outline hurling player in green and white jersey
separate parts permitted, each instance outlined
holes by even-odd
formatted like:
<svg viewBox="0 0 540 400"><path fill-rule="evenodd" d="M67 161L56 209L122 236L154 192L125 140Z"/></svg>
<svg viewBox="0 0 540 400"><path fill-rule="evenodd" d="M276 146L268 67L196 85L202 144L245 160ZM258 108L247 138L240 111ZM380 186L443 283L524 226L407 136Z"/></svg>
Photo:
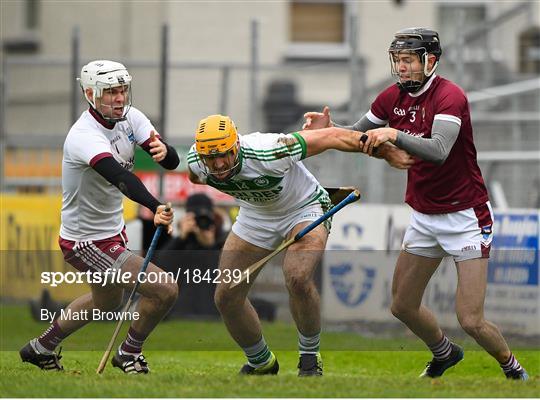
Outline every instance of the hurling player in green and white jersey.
<svg viewBox="0 0 540 400"><path fill-rule="evenodd" d="M269 253L327 211L332 206L328 194L300 161L329 149L360 153L362 146L360 140L362 133L335 127L318 130L303 131L290 134L256 133L240 136L232 120L228 116L212 115L200 121L196 133L195 142L188 155L190 181L209 185L236 198L240 205L239 214L225 243L220 261L220 270L231 274L234 269L243 270ZM283 263L283 271L290 298L290 309L298 330L300 359L298 376L322 376L322 360L319 353L320 339L320 299L313 277L325 247L330 227L330 222L319 226L287 249ZM262 334L259 317L247 297L250 285L240 285L233 288L224 280L216 285L215 301L230 334L246 354L247 362L240 370L240 374L277 374L279 367L276 357L269 349ZM411 161L407 153L388 145L383 152L386 160L395 166L407 169Z"/></svg>

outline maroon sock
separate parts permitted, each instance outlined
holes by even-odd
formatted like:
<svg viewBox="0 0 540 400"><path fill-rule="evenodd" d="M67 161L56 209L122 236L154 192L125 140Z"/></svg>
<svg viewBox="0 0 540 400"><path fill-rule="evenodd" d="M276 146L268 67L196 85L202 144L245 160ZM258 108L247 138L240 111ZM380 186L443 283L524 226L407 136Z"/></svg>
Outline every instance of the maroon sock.
<svg viewBox="0 0 540 400"><path fill-rule="evenodd" d="M145 340L148 337L139 333L131 327L130 328L127 335L124 341L121 346L121 351L124 353L138 354L142 353L142 347Z"/></svg>
<svg viewBox="0 0 540 400"><path fill-rule="evenodd" d="M63 332L60 327L56 319L49 328L38 338L38 342L46 349L52 351L57 347L59 343L69 335Z"/></svg>

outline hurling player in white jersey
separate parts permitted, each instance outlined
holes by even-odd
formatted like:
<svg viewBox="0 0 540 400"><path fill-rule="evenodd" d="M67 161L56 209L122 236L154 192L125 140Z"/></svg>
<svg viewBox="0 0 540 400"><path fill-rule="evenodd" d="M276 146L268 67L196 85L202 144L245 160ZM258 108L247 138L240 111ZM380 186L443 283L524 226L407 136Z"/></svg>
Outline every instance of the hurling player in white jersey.
<svg viewBox="0 0 540 400"><path fill-rule="evenodd" d="M20 352L22 360L49 370L61 370L60 355L54 351L63 339L83 326L102 312L115 310L121 305L124 289L132 290L144 259L128 250L122 203L124 195L154 212L154 224L166 226L169 233L172 229L173 214L151 194L132 171L136 144L146 150L154 160L166 169L175 169L180 162L176 151L161 139L148 119L143 113L131 106L131 77L122 63L98 59L82 67L80 82L83 94L89 105L69 131L64 146L62 169L62 184L63 196L59 244L67 262L80 271L92 277L91 292L75 299L41 336L30 341ZM127 336L112 359L112 364L127 373L148 373L148 365L141 351L144 341L177 299L177 284L171 280L157 283L142 282L137 290L141 295L137 308L140 317L132 320ZM146 272L159 273L161 269L150 263ZM123 279L113 279L114 273Z"/></svg>
<svg viewBox="0 0 540 400"><path fill-rule="evenodd" d="M331 206L328 194L300 161L329 149L359 152L361 132L335 128L289 134L255 133L239 136L231 118L220 115L212 115L199 122L194 143L187 157L191 182L209 185L236 198L240 204L240 211L224 246L220 261L220 270L234 275L231 270L243 270L272 251L286 238L290 238L319 217ZM325 247L330 225L329 220L289 247L283 260L283 271L290 298L290 309L298 330L300 359L298 376L322 376L322 360L319 352L320 338L320 300L313 276ZM215 302L232 337L245 352L248 361L240 370L241 374L278 374L279 366L276 357L269 349L262 334L260 322L257 314L247 297L254 275L248 284L239 285L231 289L230 282L219 281L216 288ZM397 149L387 154L388 161L397 164L402 162L404 152Z"/></svg>
<svg viewBox="0 0 540 400"><path fill-rule="evenodd" d="M373 148L392 145L399 147L415 157L414 165L408 170L406 201L413 209L410 225L406 231L393 279L391 312L409 327L431 350L434 356L420 376L436 378L463 359L463 350L445 335L432 312L421 304L426 286L443 258L448 255L453 256L457 270L456 314L461 327L498 361L507 379L528 380L528 375L512 353L498 328L484 317L484 304L487 282L488 259L493 231L493 217L487 191L477 161L468 101L462 89L454 83L435 74L442 52L438 32L425 28L407 28L396 33L389 50L392 73L398 82L380 93L372 104L370 111L349 128L364 131L368 136L362 151L373 155ZM313 129L332 125L328 107L321 113L306 113L306 125Z"/></svg>

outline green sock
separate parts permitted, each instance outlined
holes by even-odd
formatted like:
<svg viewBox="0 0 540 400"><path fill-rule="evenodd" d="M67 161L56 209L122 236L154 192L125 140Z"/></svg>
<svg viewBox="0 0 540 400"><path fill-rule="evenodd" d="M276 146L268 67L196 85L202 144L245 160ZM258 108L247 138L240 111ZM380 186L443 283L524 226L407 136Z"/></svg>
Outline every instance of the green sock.
<svg viewBox="0 0 540 400"><path fill-rule="evenodd" d="M262 336L261 340L252 346L242 348L248 360L248 364L253 367L256 368L263 366L268 362L271 356L271 353L263 337Z"/></svg>

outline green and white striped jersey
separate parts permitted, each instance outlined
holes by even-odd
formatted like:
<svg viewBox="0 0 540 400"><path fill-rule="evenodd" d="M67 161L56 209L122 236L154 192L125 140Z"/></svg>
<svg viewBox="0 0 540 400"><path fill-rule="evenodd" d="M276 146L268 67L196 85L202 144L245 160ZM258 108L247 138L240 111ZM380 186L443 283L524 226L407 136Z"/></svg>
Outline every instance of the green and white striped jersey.
<svg viewBox="0 0 540 400"><path fill-rule="evenodd" d="M198 177L200 181L236 198L239 202L244 211L255 211L258 215L277 214L282 215L310 204L319 203L329 203L328 195L316 179L306 168L301 161L306 155L306 144L304 138L297 133L289 134L263 133L258 132L240 136L239 167L239 172L230 179L222 182L213 179L202 171L199 157L193 144L189 152L187 160L189 169Z"/></svg>

